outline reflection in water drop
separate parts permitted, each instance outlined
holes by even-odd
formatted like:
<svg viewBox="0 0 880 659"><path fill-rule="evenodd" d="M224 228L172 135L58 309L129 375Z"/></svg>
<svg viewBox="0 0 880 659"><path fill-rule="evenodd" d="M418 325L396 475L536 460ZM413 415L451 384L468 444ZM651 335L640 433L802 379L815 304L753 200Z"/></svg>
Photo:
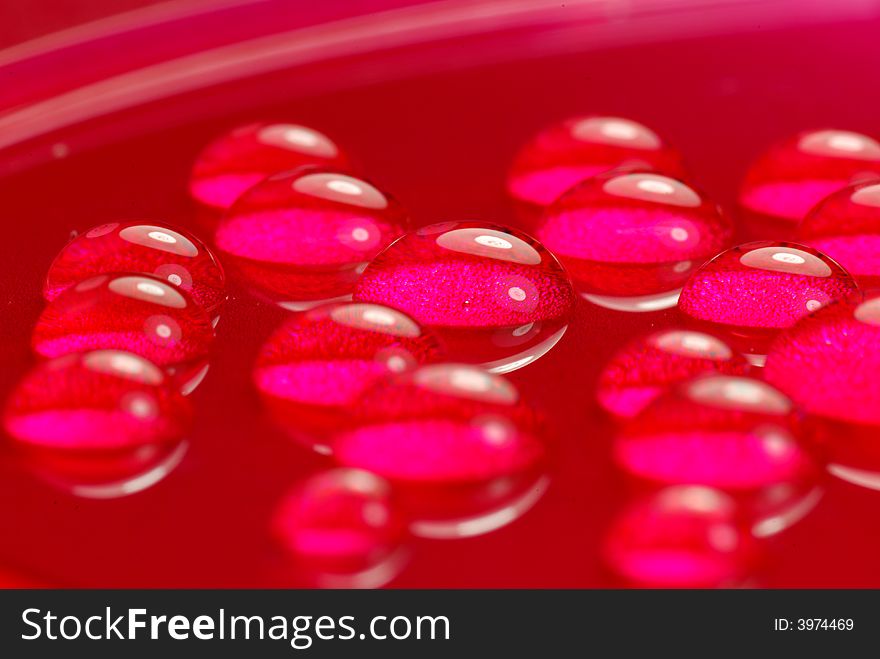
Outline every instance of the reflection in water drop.
<svg viewBox="0 0 880 659"><path fill-rule="evenodd" d="M836 130L820 130L800 134L774 145L750 166L740 191L739 203L747 209L762 215L795 223L803 218L813 206L833 192L858 181L876 179L880 173L880 144L873 138L853 132Z"/></svg>
<svg viewBox="0 0 880 659"><path fill-rule="evenodd" d="M823 466L806 428L791 401L772 386L755 379L738 376L710 374L700 376L659 397L625 425L614 440L614 460L632 477L656 485L692 484L715 488L736 499L751 523L760 522L765 530L784 528L784 522L799 519L798 511L821 481Z"/></svg>
<svg viewBox="0 0 880 659"><path fill-rule="evenodd" d="M871 182L857 184L840 190L820 202L806 217L798 227L798 235L800 239L836 260L854 276L863 289L880 288L880 183Z"/></svg>
<svg viewBox="0 0 880 659"><path fill-rule="evenodd" d="M107 224L96 227L69 242L56 257L49 270L43 292L46 301L52 301L73 285L100 274L123 272L151 274L188 292L196 303L200 305L212 316L217 314L226 298L224 273L221 265L209 248L197 238L183 229L164 224L125 221Z"/></svg>
<svg viewBox="0 0 880 659"><path fill-rule="evenodd" d="M335 469L312 476L285 496L277 508L272 524L273 535L291 558L319 581L329 584L346 583L346 587L374 587L383 583L393 576L403 557L401 550L405 529L404 521L389 484L375 474L355 469Z"/></svg>
<svg viewBox="0 0 880 659"><path fill-rule="evenodd" d="M214 241L247 284L259 294L288 308L302 309L350 294L363 267L377 254L405 231L409 223L406 213L396 201L367 182L343 173L313 168L303 168L290 172L276 174L250 189L238 199L217 227Z"/></svg>
<svg viewBox="0 0 880 659"><path fill-rule="evenodd" d="M210 319L204 309L194 302L188 293L152 276L142 275L108 274L86 280L68 289L46 306L37 323L32 339L34 351L45 357L54 357L89 350L125 350L141 356L162 367L174 369L181 383L187 383L204 365L214 333Z"/></svg>
<svg viewBox="0 0 880 659"><path fill-rule="evenodd" d="M730 587L742 584L756 567L758 556L757 548L747 526L743 524L734 501L722 493L705 487L678 486L664 489L633 502L617 516L607 534L604 545L604 556L610 567L629 583L640 586L660 588L689 588Z"/></svg>
<svg viewBox="0 0 880 659"><path fill-rule="evenodd" d="M763 241L743 244L722 253L700 268L683 288L678 307L687 317L716 331L743 353L763 355L776 335L810 313L833 301L848 297L858 290L853 278L839 265L823 254L809 247L792 243Z"/></svg>
<svg viewBox="0 0 880 659"><path fill-rule="evenodd" d="M880 294L875 292L857 298L832 304L803 319L792 328L778 337L771 347L765 368L765 378L788 394L819 422L819 431L830 454L831 473L860 484L869 484L879 479L869 474L880 474L880 382L877 377L880 366Z"/></svg>
<svg viewBox="0 0 880 659"><path fill-rule="evenodd" d="M294 124L269 124L259 123L239 127L220 137L206 147L196 159L190 181L189 190L193 199L201 205L213 209L226 210L248 189L269 175L307 165L345 166L346 158L328 137L313 129Z"/></svg>
<svg viewBox="0 0 880 659"><path fill-rule="evenodd" d="M523 146L513 162L507 181L508 194L514 202L520 215L525 219L537 219L543 209L576 184L594 176L613 169L637 167L654 170L675 176L684 174L679 154L662 141L660 137L649 128L632 120L618 117L587 116L572 118L546 128Z"/></svg>
<svg viewBox="0 0 880 659"><path fill-rule="evenodd" d="M560 338L574 304L572 287L565 272L553 256L537 241L515 230L478 222L461 222L432 225L406 235L377 256L366 269L356 285L354 300L384 304L401 309L437 334L446 346L452 360L485 365L498 372L514 370L540 357Z"/></svg>
<svg viewBox="0 0 880 659"><path fill-rule="evenodd" d="M122 496L151 487L177 466L186 451L187 443L182 439L191 424L192 408L160 369L137 355L118 351L93 351L59 358L39 365L24 377L8 400L3 421L19 455L30 469L51 482L79 496L102 498Z"/></svg>
<svg viewBox="0 0 880 659"><path fill-rule="evenodd" d="M737 375L745 374L749 370L746 361L721 339L710 334L682 329L667 329L635 339L616 353L604 368L597 387L597 400L606 411L620 418L631 418L640 412L652 401L675 386L696 375L715 372Z"/></svg>
<svg viewBox="0 0 880 659"><path fill-rule="evenodd" d="M329 437L350 413L352 405L360 394L383 378L408 371L420 365L441 360L444 353L437 339L405 314L384 306L361 303L341 303L318 307L293 317L280 326L263 345L256 362L253 375L255 386L274 421L293 437L321 453L330 454L333 450L327 443Z"/></svg>
<svg viewBox="0 0 880 659"><path fill-rule="evenodd" d="M610 172L581 183L565 193L549 206L537 230L537 235L561 260L572 276L576 288L588 301L620 311L652 311L674 306L681 286L699 264L716 254L728 244L731 234L730 224L718 214L717 208L684 183L659 174L642 172Z"/></svg>

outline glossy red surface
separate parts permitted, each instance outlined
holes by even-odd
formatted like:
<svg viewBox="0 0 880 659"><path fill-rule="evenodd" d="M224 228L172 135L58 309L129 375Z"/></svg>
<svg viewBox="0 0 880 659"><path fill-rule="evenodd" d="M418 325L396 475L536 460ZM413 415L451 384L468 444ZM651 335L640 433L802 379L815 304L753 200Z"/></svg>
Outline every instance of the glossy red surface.
<svg viewBox="0 0 880 659"><path fill-rule="evenodd" d="M332 170L302 168L289 172L275 174L242 194L219 223L214 238L215 244L248 284L282 306L295 309L351 295L356 280L366 264L407 229L409 222L405 210L392 198L364 180Z"/></svg>
<svg viewBox="0 0 880 659"><path fill-rule="evenodd" d="M384 378L410 370L421 364L443 360L444 350L436 338L403 313L384 306L352 302L326 305L296 315L284 322L262 346L254 367L254 383L273 419L296 439L324 453L333 452L328 443L330 437L352 410L352 406L361 394Z"/></svg>
<svg viewBox="0 0 880 659"><path fill-rule="evenodd" d="M75 230L126 217L162 219L190 229L198 226L188 194L189 169L203 146L238 125L273 118L319 128L344 147L367 177L398 195L418 226L455 219L515 223L504 183L516 150L543 127L573 115L597 112L638 118L681 148L699 188L731 210L747 164L770 144L800 130L839 124L867 134L879 133L875 92L864 72L880 66L876 38L880 25L870 3L674 3L661 11L652 3L611 4L571 0L523 10L524 3L494 1L491 12L475 12L473 2L443 1L395 12L340 23L355 9L330 2L303 4L299 13L230 8L208 20L158 22L117 35L87 36L88 44L1 64L15 84L5 87L0 182L5 215L0 288L5 315L0 327L0 393L5 397L32 364L29 336L42 308L41 287L51 261ZM99 502L61 494L10 459L0 460L0 558L5 570L37 582L60 585L159 586L266 586L311 583L278 555L271 531L274 508L292 485L333 463L293 443L265 417L250 379L257 350L285 316L281 310L248 296L239 283L231 282L232 295L221 317L210 373L192 396L197 420L181 465L155 486L125 498ZM445 542L419 537L392 586L596 586L612 584L600 554L601 540L625 488L610 458L611 424L592 401L598 374L611 355L633 337L681 322L674 310L644 314L616 313L578 300L566 336L545 357L509 375L527 401L543 412L559 453L542 481L512 482L483 499L498 503L544 484L543 494L510 523L476 536ZM758 586L880 586L880 529L871 524L879 493L834 478L816 509L801 522L775 537ZM169 58L231 44L274 30L288 30L276 39L183 61L124 80L113 76ZM50 98L56 101L35 111L29 103ZM768 238L764 233L740 235L740 240ZM62 94L95 83L74 97Z"/></svg>
<svg viewBox="0 0 880 659"><path fill-rule="evenodd" d="M677 328L659 331L638 338L621 348L605 366L600 376L596 391L597 401L610 414L622 418L631 418L641 411L656 398L682 382L700 374L715 373L742 375L748 372L750 366L741 355L719 338L706 333Z"/></svg>
<svg viewBox="0 0 880 659"><path fill-rule="evenodd" d="M217 315L226 298L224 270L208 246L186 230L174 228L162 223L148 223L133 221L121 221L94 227L75 238L63 248L50 266L43 292L45 298L51 302L73 285L99 274L125 272L152 274L188 292L196 303L200 305L211 315Z"/></svg>
<svg viewBox="0 0 880 659"><path fill-rule="evenodd" d="M798 227L799 240L814 247L836 260L854 276L862 289L880 288L880 183L865 182L839 190L821 201L804 219Z"/></svg>
<svg viewBox="0 0 880 659"><path fill-rule="evenodd" d="M721 332L740 352L765 356L769 344L779 331L792 325L804 316L836 300L845 299L859 290L850 274L827 256L807 246L784 242L759 241L736 246L720 254L702 266L683 287L677 307L687 317Z"/></svg>
<svg viewBox="0 0 880 659"><path fill-rule="evenodd" d="M680 287L702 263L729 246L732 230L730 223L719 215L717 207L686 184L663 175L652 173L612 173L590 179L566 192L548 208L536 231L536 235L563 263L571 275L577 289L592 302L615 309L632 310L656 310L675 305Z"/></svg>

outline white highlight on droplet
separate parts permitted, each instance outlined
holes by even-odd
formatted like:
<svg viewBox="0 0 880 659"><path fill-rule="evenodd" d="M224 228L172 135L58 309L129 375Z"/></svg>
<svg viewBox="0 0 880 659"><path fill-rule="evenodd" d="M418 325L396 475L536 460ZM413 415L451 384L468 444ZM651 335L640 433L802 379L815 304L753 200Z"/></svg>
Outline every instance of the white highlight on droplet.
<svg viewBox="0 0 880 659"><path fill-rule="evenodd" d="M451 375L450 380L454 387L468 391L477 392L484 392L489 390L491 386L491 378L486 374L476 370L470 369L455 370Z"/></svg>
<svg viewBox="0 0 880 659"><path fill-rule="evenodd" d="M169 244L173 244L177 243L177 239L169 234L165 232L154 230L147 233L150 238L163 243Z"/></svg>
<svg viewBox="0 0 880 659"><path fill-rule="evenodd" d="M362 227L358 227L353 229L351 233L351 237L358 242L364 242L368 240L370 236L369 231Z"/></svg>
<svg viewBox="0 0 880 659"><path fill-rule="evenodd" d="M387 327L395 325L395 318L392 314L377 308L369 308L364 310L362 316L363 320L373 324Z"/></svg>
<svg viewBox="0 0 880 659"><path fill-rule="evenodd" d="M136 289L140 292L144 294L156 297L163 297L165 294L165 290L157 284L150 282L143 281L136 284Z"/></svg>
<svg viewBox="0 0 880 659"><path fill-rule="evenodd" d="M787 252L777 252L772 255L772 259L778 262L789 264L799 265L805 263L805 259L798 255Z"/></svg>
<svg viewBox="0 0 880 659"><path fill-rule="evenodd" d="M486 235L479 235L474 238L474 242L475 242L481 245L498 249L512 249L513 245L512 243L498 236Z"/></svg>
<svg viewBox="0 0 880 659"><path fill-rule="evenodd" d="M828 145L837 150L849 152L858 152L864 150L866 147L865 141L859 135L848 133L835 133L828 139Z"/></svg>
<svg viewBox="0 0 880 659"><path fill-rule="evenodd" d="M319 137L314 133L300 127L291 127L284 130L282 134L285 141L294 144L309 147L315 147L319 142Z"/></svg>
<svg viewBox="0 0 880 659"><path fill-rule="evenodd" d="M518 287L511 287L508 291L509 297L514 300L520 302L526 300L526 292L522 288Z"/></svg>
<svg viewBox="0 0 880 659"><path fill-rule="evenodd" d="M170 274L167 278L169 282L170 282L175 285L181 285L182 281L182 278L177 274Z"/></svg>
<svg viewBox="0 0 880 659"><path fill-rule="evenodd" d="M637 182L636 185L640 190L654 194L667 195L675 194L675 190L674 186L667 182L657 179L645 178Z"/></svg>
<svg viewBox="0 0 880 659"><path fill-rule="evenodd" d="M327 188L337 193L352 196L357 196L362 195L364 191L362 187L353 182L340 179L332 179L326 183Z"/></svg>
<svg viewBox="0 0 880 659"><path fill-rule="evenodd" d="M621 121L607 121L602 125L600 130L602 134L615 139L628 140L633 140L637 138L639 134L639 130L635 125Z"/></svg>
<svg viewBox="0 0 880 659"><path fill-rule="evenodd" d="M806 307L808 311L812 312L817 310L823 306L821 302L814 299L812 299L806 302Z"/></svg>
<svg viewBox="0 0 880 659"><path fill-rule="evenodd" d="M674 240L678 242L684 242L689 238L689 234L687 230L681 227L674 227L670 232L670 237Z"/></svg>
<svg viewBox="0 0 880 659"><path fill-rule="evenodd" d="M158 325L155 330L156 334L160 337L166 339L170 337L172 333L171 329L168 325L163 323Z"/></svg>

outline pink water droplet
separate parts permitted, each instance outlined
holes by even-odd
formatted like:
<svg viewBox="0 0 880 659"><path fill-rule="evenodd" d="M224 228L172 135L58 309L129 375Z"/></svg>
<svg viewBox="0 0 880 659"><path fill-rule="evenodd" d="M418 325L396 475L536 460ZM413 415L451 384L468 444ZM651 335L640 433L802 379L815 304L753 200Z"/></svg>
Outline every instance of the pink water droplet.
<svg viewBox="0 0 880 659"><path fill-rule="evenodd" d="M774 145L750 166L740 192L740 202L746 209L766 216L795 222L801 220L815 204L831 193L860 180L875 179L880 175L880 143L874 138L855 132L840 130L818 130L802 133Z"/></svg>
<svg viewBox="0 0 880 659"><path fill-rule="evenodd" d="M792 243L762 241L743 244L722 253L701 267L684 286L679 301L679 309L688 317L722 333L725 339L742 352L765 356L770 342L779 331L792 325L804 316L834 301L854 294L858 289L852 277L834 261L813 248Z"/></svg>
<svg viewBox="0 0 880 659"><path fill-rule="evenodd" d="M44 358L95 349L117 349L132 352L170 370L182 384L203 368L214 333L210 319L204 309L193 301L187 292L155 276L122 273L98 275L72 286L47 305L37 323L32 339L33 349Z"/></svg>
<svg viewBox="0 0 880 659"><path fill-rule="evenodd" d="M31 469L50 481L81 496L105 498L133 493L155 484L174 468L185 450L183 440L192 420L192 408L159 367L132 353L110 350L100 350L63 356L38 365L22 379L7 401L3 423L19 455Z"/></svg>
<svg viewBox="0 0 880 659"><path fill-rule="evenodd" d="M544 456L544 446L535 434L536 426L532 413L524 406L516 389L508 380L471 366L448 364L428 365L382 382L366 392L355 404L353 425L344 428L335 436L333 446L336 459L344 465L366 469L395 480L418 483L440 484L484 482L525 471L536 466Z"/></svg>
<svg viewBox="0 0 880 659"><path fill-rule="evenodd" d="M616 437L613 450L615 460L630 476L655 485L693 484L712 487L738 498L760 527L780 530L793 521L789 512L817 487L822 471L817 451L795 405L782 392L759 380L740 376L709 374L687 381L656 400L626 424Z"/></svg>
<svg viewBox="0 0 880 659"><path fill-rule="evenodd" d="M880 475L880 321L880 293L872 292L862 298L833 304L804 319L778 337L771 347L765 371L766 379L786 392L808 412L825 422L826 443L833 463Z"/></svg>
<svg viewBox="0 0 880 659"><path fill-rule="evenodd" d="M731 238L731 225L719 215L717 207L684 183L660 174L641 172L612 172L586 181L565 193L548 208L537 230L538 238L559 257L571 275L577 289L588 299L604 306L639 311L674 306L679 288L700 264L726 247Z"/></svg>
<svg viewBox="0 0 880 659"><path fill-rule="evenodd" d="M345 166L347 160L338 147L330 138L311 128L295 124L274 123L256 123L237 128L213 141L199 154L194 164L189 186L191 196L199 203L217 209L228 209L243 192L269 175L307 165Z"/></svg>
<svg viewBox="0 0 880 659"><path fill-rule="evenodd" d="M262 347L254 368L254 382L264 402L276 421L296 438L323 452L331 452L327 440L361 393L389 375L402 373L423 364L441 360L443 352L438 340L405 314L387 307L364 303L338 303L319 307L296 315L280 326Z"/></svg>
<svg viewBox="0 0 880 659"><path fill-rule="evenodd" d="M616 353L603 370L597 388L597 398L601 406L616 417L630 418L636 415L652 401L675 386L696 375L710 373L741 375L748 372L749 366L745 359L719 338L705 333L682 329L667 329L638 338Z"/></svg>
<svg viewBox="0 0 880 659"><path fill-rule="evenodd" d="M404 311L440 336L455 361L481 364L496 372L504 372L524 366L547 352L564 333L575 299L571 284L563 268L548 250L535 240L516 230L479 222L458 222L432 225L405 235L376 257L366 269L356 284L354 300L393 306Z"/></svg>
<svg viewBox="0 0 880 659"><path fill-rule="evenodd" d="M865 182L844 188L830 195L816 206L799 225L798 230L800 239L836 260L852 274L862 288L880 288L880 183Z"/></svg>
<svg viewBox="0 0 880 659"><path fill-rule="evenodd" d="M572 118L548 127L525 144L515 158L507 180L508 193L518 204L538 210L547 206L572 186L593 176L620 167L635 167L654 169L672 175L684 174L679 154L661 139L654 131L639 123L625 118L601 116L586 116Z"/></svg>
<svg viewBox="0 0 880 659"><path fill-rule="evenodd" d="M186 291L211 315L217 314L225 299L225 278L222 266L207 246L189 232L163 223L132 221L123 221L101 225L79 235L63 248L51 265L43 291L46 300L51 301L73 285L99 274L123 272L151 274Z"/></svg>
<svg viewBox="0 0 880 659"><path fill-rule="evenodd" d="M667 588L695 588L728 587L739 585L751 574L757 563L758 553L747 527L742 522L735 502L725 494L709 488L694 486L679 486L664 489L629 505L616 519L607 533L603 552L609 565L625 580L639 586Z"/></svg>
<svg viewBox="0 0 880 659"><path fill-rule="evenodd" d="M403 539L405 525L389 484L381 478L371 473L355 469L334 469L311 477L284 497L275 514L273 521L274 535L285 549L311 569L336 573L349 573L363 570L385 559L400 546Z"/></svg>
<svg viewBox="0 0 880 659"><path fill-rule="evenodd" d="M217 228L214 242L248 283L283 306L298 308L351 294L356 279L367 262L405 231L408 221L406 213L395 200L366 181L338 172L313 168L302 169L272 176L246 192L231 208Z"/></svg>

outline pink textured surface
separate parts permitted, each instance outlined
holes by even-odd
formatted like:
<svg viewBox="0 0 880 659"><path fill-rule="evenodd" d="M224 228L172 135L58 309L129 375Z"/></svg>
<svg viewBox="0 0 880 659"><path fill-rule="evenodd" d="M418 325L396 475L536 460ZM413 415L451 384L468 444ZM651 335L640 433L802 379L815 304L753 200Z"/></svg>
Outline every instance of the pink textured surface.
<svg viewBox="0 0 880 659"><path fill-rule="evenodd" d="M402 541L404 525L399 508L392 499L391 487L378 476L358 470L337 469L323 472L312 477L287 494L278 505L273 521L274 534L281 545L295 560L307 562L311 568L336 572L350 572L364 569L388 556Z"/></svg>
<svg viewBox="0 0 880 659"><path fill-rule="evenodd" d="M323 439L343 422L356 398L365 390L383 378L442 358L443 350L436 338L400 311L377 305L357 303L342 303L322 306L296 315L283 323L262 346L254 368L253 378L257 389L276 421L293 434L301 438Z"/></svg>
<svg viewBox="0 0 880 659"><path fill-rule="evenodd" d="M364 393L354 404L355 424L338 432L333 441L335 456L342 464L367 469L394 480L438 484L484 482L518 473L534 467L543 459L545 448L535 435L536 422L532 413L523 405L515 388L506 379L469 366L441 364L426 366L382 382Z"/></svg>
<svg viewBox="0 0 880 659"><path fill-rule="evenodd" d="M18 442L28 446L82 451L115 450L175 441L181 439L191 419L192 412L188 402L171 388L167 378L158 367L130 353L111 351L97 351L89 353L64 356L39 365L24 377L7 402L4 417L5 430Z"/></svg>
<svg viewBox="0 0 880 659"><path fill-rule="evenodd" d="M756 548L748 530L737 516L735 503L723 494L709 488L680 486L665 489L632 503L620 513L607 533L604 548L605 560L622 578L635 585L650 587L731 587L739 585L756 563L757 557Z"/></svg>
<svg viewBox="0 0 880 659"><path fill-rule="evenodd" d="M731 224L719 215L717 208L685 184L659 174L627 172L601 175L587 181L568 191L548 208L537 230L537 237L559 257L572 274L577 288L582 292L626 295L660 293L680 287L690 274L691 264L698 265L726 247L731 239ZM634 268L640 271L636 278L628 276Z"/></svg>
<svg viewBox="0 0 880 659"><path fill-rule="evenodd" d="M80 282L49 303L41 314L33 333L32 346L38 354L48 357L94 349L115 349L131 351L163 367L190 367L206 359L214 334L211 322L205 310L193 301L187 293L156 277L136 274L102 275Z"/></svg>
<svg viewBox="0 0 880 659"><path fill-rule="evenodd" d="M767 215L796 222L801 220L813 206L834 191L861 180L876 178L880 175L880 145L873 137L849 131L827 129L803 132L775 144L752 163L742 184L739 197L740 204L750 210Z"/></svg>
<svg viewBox="0 0 880 659"><path fill-rule="evenodd" d="M680 156L650 129L632 120L613 117L585 116L575 117L547 127L523 146L517 155L509 173L507 185L508 193L514 200L543 207L551 203L571 186L596 174L621 166L641 166L677 175L683 172Z"/></svg>
<svg viewBox="0 0 880 659"><path fill-rule="evenodd" d="M744 350L764 350L766 342L779 330L790 326L806 315L835 300L844 298L857 292L855 281L843 268L821 253L809 247L785 242L755 242L741 245L726 251L703 266L684 286L679 299L679 309L687 316L704 322L738 340L737 346Z"/></svg>
<svg viewBox="0 0 880 659"><path fill-rule="evenodd" d="M46 300L52 301L74 284L102 273L127 272L152 274L186 291L210 314L216 314L226 299L224 270L209 248L190 232L164 223L140 221L122 221L91 228L70 241L55 258L49 270L43 292Z"/></svg>
<svg viewBox="0 0 880 659"><path fill-rule="evenodd" d="M409 221L405 212L396 201L367 182L340 172L306 167L295 171L271 176L242 195L221 221L215 233L215 243L248 283L284 301L313 299L316 284L324 297L331 298L351 293L353 282L360 268L406 230Z"/></svg>
<svg viewBox="0 0 880 659"><path fill-rule="evenodd" d="M598 383L596 395L599 403L605 410L618 417L628 418L636 415L658 396L691 377L701 374L714 372L738 375L748 373L749 366L745 359L719 338L703 333L677 329L671 329L643 336L631 342L614 355L603 370Z"/></svg>
<svg viewBox="0 0 880 659"><path fill-rule="evenodd" d="M210 144L200 153L195 162L189 184L190 194L196 201L209 207L223 209L229 208L244 191L270 174L306 165L321 165L342 166L346 165L346 158L331 140L319 132L306 127L290 124L270 124L260 123L241 126L230 131Z"/></svg>

